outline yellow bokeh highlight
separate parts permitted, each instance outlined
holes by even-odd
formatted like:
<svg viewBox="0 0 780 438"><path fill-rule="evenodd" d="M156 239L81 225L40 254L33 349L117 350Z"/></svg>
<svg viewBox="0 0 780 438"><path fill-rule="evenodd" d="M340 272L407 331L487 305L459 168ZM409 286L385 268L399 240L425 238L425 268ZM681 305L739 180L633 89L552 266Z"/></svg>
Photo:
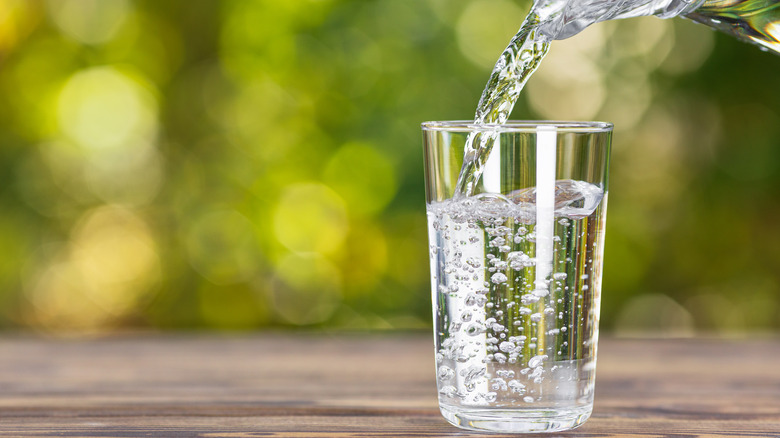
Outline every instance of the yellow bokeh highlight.
<svg viewBox="0 0 780 438"><path fill-rule="evenodd" d="M42 270L32 274L26 296L32 304L31 314L43 327L83 330L109 327L142 308L150 297L160 279L161 269L156 242L147 223L133 211L121 207L105 206L92 209L86 213L73 230L70 241L55 252L43 266Z"/></svg>
<svg viewBox="0 0 780 438"><path fill-rule="evenodd" d="M130 210L108 206L89 211L82 223L77 227L72 239L72 260L77 263L82 271L97 285L103 285L153 279L159 274L159 262L155 248L155 244L147 224ZM115 300L109 296L108 300Z"/></svg>
<svg viewBox="0 0 780 438"><path fill-rule="evenodd" d="M0 0L0 55L4 52L12 50L32 29L35 25L38 19L38 12L34 4L25 0Z"/></svg>
<svg viewBox="0 0 780 438"><path fill-rule="evenodd" d="M107 311L86 295L86 281L81 272L68 262L67 257L63 254L50 261L46 265L39 268L40 272L30 279L25 296L30 305L22 309L22 321L34 327L52 332L87 331L99 330L112 326L113 314Z"/></svg>
<svg viewBox="0 0 780 438"><path fill-rule="evenodd" d="M58 123L64 141L51 143L45 150L54 174L65 175L65 179L82 179L85 186L104 201L137 204L149 202L157 192L164 176L162 159L155 145L158 128L158 111L156 99L153 94L138 76L126 73L114 67L95 67L75 73L67 80L58 97L57 105Z"/></svg>
<svg viewBox="0 0 780 438"><path fill-rule="evenodd" d="M363 143L348 143L334 153L324 170L324 181L337 192L346 202L350 207L350 211L365 214L372 214L382 211L395 195L397 188L397 180L394 163L392 159L369 144Z"/></svg>
<svg viewBox="0 0 780 438"><path fill-rule="evenodd" d="M503 50L522 23L526 11L507 0L478 0L470 3L461 14L456 26L456 35L459 49L467 59L479 67L490 70Z"/></svg>
<svg viewBox="0 0 780 438"><path fill-rule="evenodd" d="M157 104L153 95L133 78L113 67L94 67L77 73L69 78L62 89L57 104L59 125L66 137L88 151L107 153L125 149L145 148L154 139L157 129Z"/></svg>
<svg viewBox="0 0 780 438"><path fill-rule="evenodd" d="M601 107L607 95L604 75L599 66L595 61L595 57L603 47L605 39L604 30L597 26L588 28L576 37L561 41L555 41L540 67L528 82L525 92L532 108L544 118L557 119L592 120Z"/></svg>
<svg viewBox="0 0 780 438"><path fill-rule="evenodd" d="M130 8L128 0L49 0L47 3L50 15L59 28L67 35L75 40L85 44L98 44L106 42L114 36L125 20Z"/></svg>
<svg viewBox="0 0 780 438"><path fill-rule="evenodd" d="M642 121L647 110L651 105L653 96L650 82L645 75L627 77L615 74L610 77L607 89L607 97L598 114L599 120L608 120L625 131L633 128Z"/></svg>
<svg viewBox="0 0 780 438"><path fill-rule="evenodd" d="M303 98L296 99L277 83L267 78L244 85L243 92L223 107L214 107L211 115L223 125L235 143L252 156L271 163L277 164L297 152L296 160L305 160L311 153L302 154L301 149L312 148L312 140L318 137L312 131L316 130L312 122L312 106Z"/></svg>
<svg viewBox="0 0 780 438"><path fill-rule="evenodd" d="M305 252L315 252L323 254L329 254L339 249L343 242L349 227L346 207L341 197L324 184L312 182L295 184L285 188L282 192L279 202L274 211L273 219L275 236L282 244L292 251Z"/></svg>

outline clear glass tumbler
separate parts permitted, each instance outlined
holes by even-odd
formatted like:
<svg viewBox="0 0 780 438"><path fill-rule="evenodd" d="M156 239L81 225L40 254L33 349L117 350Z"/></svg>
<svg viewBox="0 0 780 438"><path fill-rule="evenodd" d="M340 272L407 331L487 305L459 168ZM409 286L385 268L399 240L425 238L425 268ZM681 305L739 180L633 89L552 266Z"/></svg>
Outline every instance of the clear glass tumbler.
<svg viewBox="0 0 780 438"><path fill-rule="evenodd" d="M437 381L441 413L452 424L466 429L502 432L531 432L567 430L581 425L592 413L594 389L608 177L612 124L600 122L514 121L501 125L475 125L470 122L423 122L425 171ZM456 186L468 144L488 136L494 143L466 197ZM466 171L474 172L474 165L465 167Z"/></svg>

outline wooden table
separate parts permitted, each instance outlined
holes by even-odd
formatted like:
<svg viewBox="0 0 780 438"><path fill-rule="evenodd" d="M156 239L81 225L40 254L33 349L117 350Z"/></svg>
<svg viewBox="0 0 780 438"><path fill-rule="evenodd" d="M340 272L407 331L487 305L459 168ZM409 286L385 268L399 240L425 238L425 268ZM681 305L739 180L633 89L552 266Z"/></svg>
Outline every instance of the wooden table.
<svg viewBox="0 0 780 438"><path fill-rule="evenodd" d="M438 413L434 380L432 340L427 334L395 335L314 335L264 334L252 336L151 336L72 341L13 337L0 340L0 436L183 437L245 437L288 436L300 437L363 436L400 437L450 436L486 436L462 431L447 424ZM601 340L594 416L578 430L557 435L576 437L615 436L655 437L734 436L780 436L780 342L775 339L753 340Z"/></svg>

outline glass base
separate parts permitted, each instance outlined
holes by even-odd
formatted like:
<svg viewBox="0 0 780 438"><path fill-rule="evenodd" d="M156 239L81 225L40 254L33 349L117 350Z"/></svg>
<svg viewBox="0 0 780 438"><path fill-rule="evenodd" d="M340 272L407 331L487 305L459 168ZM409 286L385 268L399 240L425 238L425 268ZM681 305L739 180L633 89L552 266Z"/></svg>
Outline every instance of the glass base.
<svg viewBox="0 0 780 438"><path fill-rule="evenodd" d="M590 417L592 410L592 405L577 408L559 409L510 409L460 408L456 409L446 406L440 406L441 414L453 425L467 430L512 433L552 432L569 430L580 426Z"/></svg>

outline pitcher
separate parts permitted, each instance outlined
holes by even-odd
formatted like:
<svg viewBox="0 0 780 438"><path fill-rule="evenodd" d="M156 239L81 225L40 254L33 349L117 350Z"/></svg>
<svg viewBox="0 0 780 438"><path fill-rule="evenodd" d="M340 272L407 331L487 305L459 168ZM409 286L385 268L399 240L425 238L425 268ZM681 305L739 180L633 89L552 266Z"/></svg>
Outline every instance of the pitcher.
<svg viewBox="0 0 780 438"><path fill-rule="evenodd" d="M774 0L588 0L541 0L536 2L531 13L539 16L541 24L539 31L551 40L565 39L578 33L591 24L608 20L653 15L662 18L682 16L724 32L742 40L760 46L762 50L780 53L780 1Z"/></svg>

